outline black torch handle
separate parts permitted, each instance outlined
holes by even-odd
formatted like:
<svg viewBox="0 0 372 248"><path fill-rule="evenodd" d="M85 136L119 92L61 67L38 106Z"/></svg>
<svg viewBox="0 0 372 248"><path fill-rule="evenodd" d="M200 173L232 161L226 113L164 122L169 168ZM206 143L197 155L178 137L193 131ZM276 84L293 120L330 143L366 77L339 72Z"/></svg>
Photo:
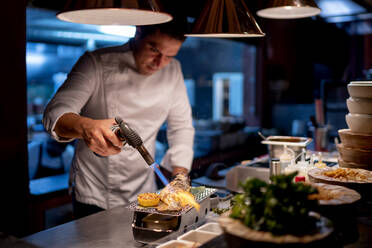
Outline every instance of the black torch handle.
<svg viewBox="0 0 372 248"><path fill-rule="evenodd" d="M115 117L115 122L119 125L120 131L118 135L125 139L129 145L137 149L144 159L148 165L152 165L155 161L154 160L148 151L143 144L143 142L139 135L132 129L131 130L130 126L119 117Z"/></svg>

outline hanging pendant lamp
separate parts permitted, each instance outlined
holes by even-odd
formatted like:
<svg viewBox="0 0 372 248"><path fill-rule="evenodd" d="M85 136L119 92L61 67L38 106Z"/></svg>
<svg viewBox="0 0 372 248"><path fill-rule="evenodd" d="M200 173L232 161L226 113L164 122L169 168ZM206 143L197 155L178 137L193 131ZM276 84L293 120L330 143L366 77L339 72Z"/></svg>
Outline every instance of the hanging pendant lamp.
<svg viewBox="0 0 372 248"><path fill-rule="evenodd" d="M208 0L198 19L195 22L192 32L185 36L200 37L207 37L230 38L239 37L237 38L246 37L261 37L265 35L261 30L254 18L249 11L243 0Z"/></svg>
<svg viewBox="0 0 372 248"><path fill-rule="evenodd" d="M266 8L261 10L257 11L257 15L264 18L279 19L292 19L309 17L317 15L322 11L320 9L313 0L270 0Z"/></svg>
<svg viewBox="0 0 372 248"><path fill-rule="evenodd" d="M68 0L63 11L56 15L58 18L64 21L85 24L108 25L146 25L162 23L172 20L172 16L169 14L161 11L161 6L158 0L94 0L96 1L88 0Z"/></svg>

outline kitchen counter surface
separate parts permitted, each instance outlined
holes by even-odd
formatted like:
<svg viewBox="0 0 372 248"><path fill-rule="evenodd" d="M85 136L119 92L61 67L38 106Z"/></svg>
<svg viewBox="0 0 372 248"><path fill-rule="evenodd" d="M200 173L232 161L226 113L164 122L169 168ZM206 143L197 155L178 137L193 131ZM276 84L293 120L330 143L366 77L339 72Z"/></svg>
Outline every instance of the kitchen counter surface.
<svg viewBox="0 0 372 248"><path fill-rule="evenodd" d="M133 237L131 224L133 216L133 213L124 207L116 207L115 209L108 210L71 222L28 236L22 239L24 243L22 247L44 248L64 248L66 247L73 248L77 247L82 248L104 248L128 248L135 247L152 248L161 243L177 238L181 233L174 233L165 237L157 242L153 244L144 245L135 241ZM372 228L372 216L370 204L364 206L363 214L357 216L356 221L350 230L357 231L352 236L357 235L347 244L333 246L339 248L370 247ZM227 247L223 237L220 237L202 246L204 247ZM212 220L207 216L206 221ZM190 226L188 230L196 228Z"/></svg>
<svg viewBox="0 0 372 248"><path fill-rule="evenodd" d="M131 221L132 223L133 213L124 207L116 207L116 208L100 212L75 221L70 222L23 238L24 241L37 247L60 248L58 247L65 248L67 247L72 248L77 247L81 248L88 247L90 248L95 247L114 248L118 247L122 248L139 247L145 246L135 241L132 234Z"/></svg>
<svg viewBox="0 0 372 248"><path fill-rule="evenodd" d="M153 244L145 245L137 242L133 237L131 224L133 217L133 212L123 206L100 212L96 214L49 229L29 236L21 240L34 247L70 248L79 247L102 247L106 248L127 247L125 248L136 247L152 248L159 244L176 238L184 232L180 231L167 236ZM333 247L355 248L370 247L372 240L372 202L370 200L360 202L350 209L345 209L335 212L330 209L330 214L335 217L339 231L335 239L343 243ZM224 247L222 242L216 239L215 243L206 244L202 247ZM209 216L214 214L211 211L206 217L206 221L215 221L216 216ZM189 226L187 231L195 228L198 226ZM197 225L204 224L202 222Z"/></svg>

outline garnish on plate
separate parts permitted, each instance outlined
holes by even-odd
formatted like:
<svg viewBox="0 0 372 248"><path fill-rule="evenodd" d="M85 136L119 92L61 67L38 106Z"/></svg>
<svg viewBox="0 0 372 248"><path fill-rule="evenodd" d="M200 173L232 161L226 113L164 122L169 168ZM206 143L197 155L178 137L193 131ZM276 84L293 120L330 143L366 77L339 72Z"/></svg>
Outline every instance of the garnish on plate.
<svg viewBox="0 0 372 248"><path fill-rule="evenodd" d="M318 203L317 199L310 199L309 195L317 193L317 189L309 185L301 183L293 183L293 179L298 174L296 172L286 175L279 175L271 177L272 183L269 184L257 178L249 179L241 183L244 193L236 195L233 200L233 205L230 217L235 219L239 219L242 223L253 230L270 232L275 235L289 234L298 235L308 234L315 230L317 219L309 215L310 211L315 210Z"/></svg>

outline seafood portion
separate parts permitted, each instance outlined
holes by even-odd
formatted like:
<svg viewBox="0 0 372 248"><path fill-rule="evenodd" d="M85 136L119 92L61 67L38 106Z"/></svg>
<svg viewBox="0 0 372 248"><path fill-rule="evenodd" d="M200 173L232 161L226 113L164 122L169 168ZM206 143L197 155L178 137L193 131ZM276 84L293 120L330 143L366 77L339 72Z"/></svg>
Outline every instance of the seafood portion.
<svg viewBox="0 0 372 248"><path fill-rule="evenodd" d="M161 191L159 195L161 200L157 208L159 212L160 211L178 211L189 206L195 207L198 211L200 207L196 201L194 196L190 192L191 187L189 182L188 177L182 174L178 174L175 179L171 182L163 189Z"/></svg>

